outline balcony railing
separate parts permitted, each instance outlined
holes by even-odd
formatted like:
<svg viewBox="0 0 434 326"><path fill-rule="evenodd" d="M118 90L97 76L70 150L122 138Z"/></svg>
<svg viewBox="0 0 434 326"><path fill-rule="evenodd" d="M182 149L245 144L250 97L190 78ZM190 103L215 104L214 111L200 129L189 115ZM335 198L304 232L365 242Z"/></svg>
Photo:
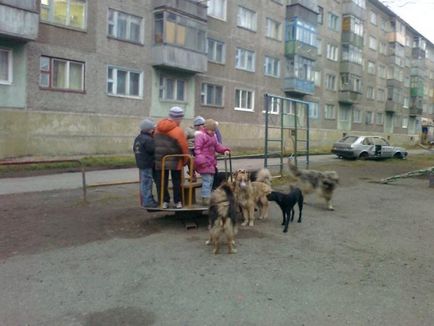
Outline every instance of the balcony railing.
<svg viewBox="0 0 434 326"><path fill-rule="evenodd" d="M361 101L362 95L360 92L358 92L347 90L342 90L340 91L339 92L339 101L340 103L351 104L359 103Z"/></svg>
<svg viewBox="0 0 434 326"><path fill-rule="evenodd" d="M386 102L385 111L388 112L398 113L402 107L403 107L401 103L391 100L387 100Z"/></svg>
<svg viewBox="0 0 434 326"><path fill-rule="evenodd" d="M0 36L2 35L12 39L22 40L26 41L30 40L34 40L37 38L39 29L39 1L35 0L0 0Z"/></svg>
<svg viewBox="0 0 434 326"><path fill-rule="evenodd" d="M188 14L195 17L203 20L207 20L207 7L205 1L185 0L153 0L153 5L154 9L159 9L170 8L174 9L179 12Z"/></svg>
<svg viewBox="0 0 434 326"><path fill-rule="evenodd" d="M351 1L347 1L343 3L343 12L342 12L345 16L345 14L352 15L362 20L365 20L366 18L366 9L363 8Z"/></svg>
<svg viewBox="0 0 434 326"><path fill-rule="evenodd" d="M203 73L207 71L207 67L208 59L206 54L192 51L187 49L175 46L168 44L161 44L159 45L154 45L152 49L152 64L155 66L194 73Z"/></svg>
<svg viewBox="0 0 434 326"><path fill-rule="evenodd" d="M315 90L315 86L313 81L304 80L295 78L296 77L286 77L284 80L284 87L283 87L285 92L295 93L307 95L308 94L313 94Z"/></svg>
<svg viewBox="0 0 434 326"><path fill-rule="evenodd" d="M289 41L285 42L285 55L291 57L295 55L299 55L303 57L307 58L311 60L316 60L318 53L317 47L312 46L302 42L294 40Z"/></svg>

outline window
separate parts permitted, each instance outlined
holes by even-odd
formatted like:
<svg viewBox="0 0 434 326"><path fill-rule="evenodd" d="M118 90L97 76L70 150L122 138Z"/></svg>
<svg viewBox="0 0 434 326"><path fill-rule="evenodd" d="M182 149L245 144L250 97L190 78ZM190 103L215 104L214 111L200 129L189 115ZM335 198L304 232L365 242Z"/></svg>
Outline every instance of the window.
<svg viewBox="0 0 434 326"><path fill-rule="evenodd" d="M211 0L207 1L208 8L207 9L207 13L208 15L222 20L226 20L226 10L227 0Z"/></svg>
<svg viewBox="0 0 434 326"><path fill-rule="evenodd" d="M280 75L280 61L279 59L267 56L265 56L264 69L264 74L268 76L279 77Z"/></svg>
<svg viewBox="0 0 434 326"><path fill-rule="evenodd" d="M72 61L63 59L40 56L40 73L39 84L41 88L64 90L80 91L84 90L84 62Z"/></svg>
<svg viewBox="0 0 434 326"><path fill-rule="evenodd" d="M344 91L349 91L361 93L362 91L362 81L360 77L354 74L346 73L341 73L341 90Z"/></svg>
<svg viewBox="0 0 434 326"><path fill-rule="evenodd" d="M378 49L380 54L385 55L387 55L387 46L385 42L379 42L379 49Z"/></svg>
<svg viewBox="0 0 434 326"><path fill-rule="evenodd" d="M381 64L379 64L378 67L378 76L382 78L386 78L386 66Z"/></svg>
<svg viewBox="0 0 434 326"><path fill-rule="evenodd" d="M366 111L365 116L365 124L373 124L373 119L374 117L372 112L370 111Z"/></svg>
<svg viewBox="0 0 434 326"><path fill-rule="evenodd" d="M361 123L362 119L362 114L360 109L356 108L354 108L353 111L353 122L356 123Z"/></svg>
<svg viewBox="0 0 434 326"><path fill-rule="evenodd" d="M269 97L269 104L268 113L273 114L279 114L281 105L281 99L275 97L271 97L270 99ZM265 113L266 111L264 110L263 112Z"/></svg>
<svg viewBox="0 0 434 326"><path fill-rule="evenodd" d="M320 6L318 6L318 10L317 23L321 25L323 24L324 10L324 8Z"/></svg>
<svg viewBox="0 0 434 326"><path fill-rule="evenodd" d="M178 79L174 77L164 76L160 76L160 84L159 97L161 100L178 101L186 101L186 94L185 96L186 88L186 81L182 79Z"/></svg>
<svg viewBox="0 0 434 326"><path fill-rule="evenodd" d="M294 76L298 79L310 81L314 81L314 76L315 78L313 71L314 61L303 57L298 55L296 55L293 60L289 60L290 67L293 65L292 69L290 68L293 71Z"/></svg>
<svg viewBox="0 0 434 326"><path fill-rule="evenodd" d="M315 86L316 86L320 87L321 85L321 72L319 71L314 71L314 82Z"/></svg>
<svg viewBox="0 0 434 326"><path fill-rule="evenodd" d="M384 114L382 112L377 112L376 114L376 119L375 117L376 121L375 119L377 125L383 125L384 123Z"/></svg>
<svg viewBox="0 0 434 326"><path fill-rule="evenodd" d="M366 8L366 0L353 0L351 1L357 5L362 8Z"/></svg>
<svg viewBox="0 0 434 326"><path fill-rule="evenodd" d="M359 64L361 65L363 60L363 56L362 49L359 48L350 44L345 44L343 45L342 46L342 61L347 61Z"/></svg>
<svg viewBox="0 0 434 326"><path fill-rule="evenodd" d="M255 53L254 51L246 50L248 49L237 48L236 53L235 63L235 67L238 69L247 70L253 72L255 71Z"/></svg>
<svg viewBox="0 0 434 326"><path fill-rule="evenodd" d="M202 83L201 90L201 104L203 105L214 106L220 106L220 108L223 104L223 86L206 83Z"/></svg>
<svg viewBox="0 0 434 326"><path fill-rule="evenodd" d="M343 17L342 27L342 31L345 32L351 32L359 36L363 36L363 21L353 16L347 15Z"/></svg>
<svg viewBox="0 0 434 326"><path fill-rule="evenodd" d="M377 16L375 12L371 11L370 12L370 20L371 24L376 25L377 25Z"/></svg>
<svg viewBox="0 0 434 326"><path fill-rule="evenodd" d="M409 97L407 96L405 96L403 100L403 107L405 108L409 108Z"/></svg>
<svg viewBox="0 0 434 326"><path fill-rule="evenodd" d="M327 44L327 56L326 54L327 59L329 59L333 61L338 61L338 47L330 44Z"/></svg>
<svg viewBox="0 0 434 326"><path fill-rule="evenodd" d="M351 110L346 108L342 108L342 106L339 110L339 120L342 121L348 121L350 120L350 116Z"/></svg>
<svg viewBox="0 0 434 326"><path fill-rule="evenodd" d="M113 66L108 66L107 71L107 92L109 95L131 97L142 97L143 73L138 71L128 70L122 68L118 68Z"/></svg>
<svg viewBox="0 0 434 326"><path fill-rule="evenodd" d="M281 24L278 22L270 18L266 18L266 31L265 33L266 37L273 38L271 39L281 40Z"/></svg>
<svg viewBox="0 0 434 326"><path fill-rule="evenodd" d="M239 6L238 8L237 19L237 26L245 28L251 30L255 31L256 29L256 21L257 17L256 12L253 11L243 7Z"/></svg>
<svg viewBox="0 0 434 326"><path fill-rule="evenodd" d="M408 127L408 119L407 117L403 117L402 120L402 127L403 129L407 129Z"/></svg>
<svg viewBox="0 0 434 326"><path fill-rule="evenodd" d="M240 89L236 89L235 92L235 110L250 111L254 111L254 92L248 90Z"/></svg>
<svg viewBox="0 0 434 326"><path fill-rule="evenodd" d="M207 45L208 49L208 60L211 61L219 63L224 63L225 61L225 44L222 42L209 38L208 39Z"/></svg>
<svg viewBox="0 0 434 326"><path fill-rule="evenodd" d="M308 110L309 110L309 118L313 119L317 119L319 116L319 104L314 102L310 102Z"/></svg>
<svg viewBox="0 0 434 326"><path fill-rule="evenodd" d="M333 31L339 31L339 17L336 15L330 12L328 14L328 28Z"/></svg>
<svg viewBox="0 0 434 326"><path fill-rule="evenodd" d="M12 77L13 75L12 66L13 68L12 54L12 50L8 49L0 48L0 84L11 84L13 79Z"/></svg>
<svg viewBox="0 0 434 326"><path fill-rule="evenodd" d="M114 38L125 40L137 43L143 43L143 18L137 16L131 15L111 9L109 9L108 16L108 35Z"/></svg>
<svg viewBox="0 0 434 326"><path fill-rule="evenodd" d="M87 0L41 0L40 11L40 17L41 21L83 29L87 27Z"/></svg>
<svg viewBox="0 0 434 326"><path fill-rule="evenodd" d="M162 44L164 43L171 44L203 53L206 53L206 24L181 16L171 12L156 12L154 15L154 40L156 44Z"/></svg>
<svg viewBox="0 0 434 326"><path fill-rule="evenodd" d="M322 54L322 41L321 39L317 39L317 52L318 56L321 56Z"/></svg>
<svg viewBox="0 0 434 326"><path fill-rule="evenodd" d="M331 90L336 90L336 76L331 74L326 74L326 79L325 81L326 85L326 89Z"/></svg>
<svg viewBox="0 0 434 326"><path fill-rule="evenodd" d="M312 46L316 47L317 35L315 27L307 23L296 18L292 18L288 23L287 21L287 26L286 30L287 32L286 37L286 41L292 41L296 40Z"/></svg>
<svg viewBox="0 0 434 326"><path fill-rule="evenodd" d="M378 89L377 96L378 101L380 101L384 102L385 100L385 90L383 89Z"/></svg>
<svg viewBox="0 0 434 326"><path fill-rule="evenodd" d="M336 110L334 105L330 104L326 104L324 110L324 118L328 120L332 120L336 119Z"/></svg>
<svg viewBox="0 0 434 326"><path fill-rule="evenodd" d="M375 99L375 97L374 88L372 86L368 86L367 88L367 92L366 95L368 99Z"/></svg>
<svg viewBox="0 0 434 326"><path fill-rule="evenodd" d="M369 36L369 48L373 50L376 50L377 48L377 41L375 37L371 36Z"/></svg>
<svg viewBox="0 0 434 326"><path fill-rule="evenodd" d="M368 73L373 74L375 74L376 71L375 66L375 62L371 61L368 61Z"/></svg>

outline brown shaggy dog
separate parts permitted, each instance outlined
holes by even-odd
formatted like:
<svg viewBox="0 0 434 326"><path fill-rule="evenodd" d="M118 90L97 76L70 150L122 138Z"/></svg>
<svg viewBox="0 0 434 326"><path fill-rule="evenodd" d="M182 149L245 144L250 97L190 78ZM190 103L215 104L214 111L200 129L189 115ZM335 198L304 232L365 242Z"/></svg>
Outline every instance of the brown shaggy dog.
<svg viewBox="0 0 434 326"><path fill-rule="evenodd" d="M259 218L262 219L268 217L268 200L266 196L272 191L271 187L266 183L257 181L253 182L250 181L248 172L243 169L238 169L234 175L234 185L233 187L236 200L241 209L244 220L242 224L244 226L253 226L255 218L254 211L257 204L259 211Z"/></svg>
<svg viewBox="0 0 434 326"><path fill-rule="evenodd" d="M321 197L325 199L327 206L328 210L334 210L331 200L333 195L333 193L339 182L339 177L336 171L319 171L313 170L299 169L293 164L291 156L288 160L289 171L290 177L294 180L289 182L302 190L303 196L315 192Z"/></svg>
<svg viewBox="0 0 434 326"><path fill-rule="evenodd" d="M237 232L236 223L236 205L235 198L231 186L226 183L224 183L211 193L209 212L210 226L210 239L206 244L212 243L214 247L213 254L217 254L219 250L220 237L222 234L226 234L228 249L228 253L236 253L236 250L233 246L235 242L234 238Z"/></svg>

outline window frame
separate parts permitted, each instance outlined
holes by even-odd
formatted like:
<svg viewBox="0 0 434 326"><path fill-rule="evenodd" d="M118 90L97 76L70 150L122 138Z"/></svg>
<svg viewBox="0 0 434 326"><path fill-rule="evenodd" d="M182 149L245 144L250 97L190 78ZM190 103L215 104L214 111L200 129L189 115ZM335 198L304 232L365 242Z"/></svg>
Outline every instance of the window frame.
<svg viewBox="0 0 434 326"><path fill-rule="evenodd" d="M257 12L253 10L240 5L238 5L236 22L237 26L238 27L246 29L250 31L256 32L258 23L257 24L257 19L258 17ZM243 25L242 23L241 15L244 10L245 17L248 17L247 21L250 21L250 24ZM251 14L249 16L245 15L247 14Z"/></svg>
<svg viewBox="0 0 434 326"><path fill-rule="evenodd" d="M226 46L224 42L217 40L211 37L207 37L207 44L206 42L207 49L207 53L208 61L215 63L224 64L226 63ZM217 49L217 45L218 45L221 44L222 46L222 61L218 61L216 58ZM214 56L211 60L209 56L210 52L210 47L209 45L210 41L214 42L214 46L213 47L215 56L214 54Z"/></svg>
<svg viewBox="0 0 434 326"><path fill-rule="evenodd" d="M265 55L264 58L264 75L269 77L280 78L280 59L278 58ZM271 65L266 61L271 61L272 71L271 73L267 71L267 68ZM277 67L276 65L277 62Z"/></svg>
<svg viewBox="0 0 434 326"><path fill-rule="evenodd" d="M278 41L282 41L282 24L279 22L269 17L266 17L265 26L265 35L267 38L272 39ZM273 23L276 30L276 36L272 35L271 36L270 30L272 30L272 28L269 28Z"/></svg>
<svg viewBox="0 0 434 326"><path fill-rule="evenodd" d="M255 72L256 60L256 52L254 51L243 48L237 47L235 53L235 68L237 69L246 71L251 72ZM248 59L247 55L252 55L252 69L248 69L247 64L249 60ZM242 61L245 63L242 65L237 65Z"/></svg>
<svg viewBox="0 0 434 326"><path fill-rule="evenodd" d="M336 106L332 104L325 104L324 107L324 120L336 120ZM331 117L330 114L330 108L331 110Z"/></svg>
<svg viewBox="0 0 434 326"><path fill-rule="evenodd" d="M107 65L106 86L106 92L108 96L139 99L143 99L143 71L121 67L113 65ZM139 83L138 87L139 93L138 95L124 94L117 94L117 71L122 71L127 73L125 88L129 94L130 88L130 74L133 73L139 74ZM113 83L112 91L116 89L116 93L110 93L108 89L109 82ZM109 70L112 69L112 78L109 78ZM116 70L116 78L114 78L115 72Z"/></svg>
<svg viewBox="0 0 434 326"><path fill-rule="evenodd" d="M218 107L220 108L224 106L224 86L207 82L202 82L201 85L200 102L202 106ZM214 89L214 102L215 102L216 98L216 93L215 91L218 87L221 88L221 102L219 105L218 103L207 103L208 96L207 89L208 91L208 86L212 86Z"/></svg>
<svg viewBox="0 0 434 326"><path fill-rule="evenodd" d="M227 0L208 0L207 5L208 5L207 9L207 16L209 16L219 20L226 21L227 19ZM219 16L217 15L213 12L209 13L208 9L212 9L216 7L216 3L221 3L222 6L223 16Z"/></svg>
<svg viewBox="0 0 434 326"><path fill-rule="evenodd" d="M70 24L71 19L71 15L69 14L71 5L71 1L75 0L66 0L66 8L65 17L66 23L64 24L60 22L55 22L54 11L55 11L54 4L54 0L46 0L47 4L40 3L40 20L41 22L61 27L80 30L87 30L88 24L87 19L88 21L88 0L84 0L84 15L83 20L84 26L78 27ZM42 18L42 12L45 7L47 11L47 18L46 20Z"/></svg>
<svg viewBox="0 0 434 326"><path fill-rule="evenodd" d="M40 62L39 67L39 82L38 84L40 89L54 91L70 92L79 93L85 93L85 62L56 57L41 55L39 62ZM81 89L72 89L68 87L64 88L58 87L53 87L54 73L54 61L66 62L66 71L65 76L66 74L65 80L69 87L70 81L69 79L70 75L70 64L72 63L76 64L80 64L82 68L81 73ZM49 64L48 66L48 70L43 70L41 67L41 62L42 58L48 59ZM48 75L48 86L41 85L41 75Z"/></svg>
<svg viewBox="0 0 434 326"><path fill-rule="evenodd" d="M234 110L239 111L250 112L254 112L255 98L255 91L249 89L243 88L235 88L235 101ZM236 105L241 103L237 103L236 102L236 97L237 91L249 93L251 94L251 108L244 108L240 106L238 106ZM241 102L243 101L240 95L240 100Z"/></svg>
<svg viewBox="0 0 434 326"><path fill-rule="evenodd" d="M107 15L107 36L110 38L131 43L144 45L144 18L140 16L134 15L112 8L108 8ZM118 26L119 14L127 15L127 28L126 32L127 36L131 33L131 18L136 18L140 20L139 39L138 41L134 40L130 38L123 38L118 36L118 31L116 27ZM110 35L110 27L112 24L113 28L116 35ZM113 22L110 21L110 12L113 12Z"/></svg>
<svg viewBox="0 0 434 326"><path fill-rule="evenodd" d="M13 51L12 49L0 47L0 51L7 53L7 79L0 79L0 85L11 85L13 82Z"/></svg>
<svg viewBox="0 0 434 326"><path fill-rule="evenodd" d="M162 101L173 102L186 103L187 101L187 89L188 83L187 79L179 78L171 75L161 74L159 77L159 100ZM168 98L167 95L167 79L174 80L174 84L173 90L174 98ZM179 81L181 81L184 83L183 90L183 99L179 99L178 96L178 89ZM163 81L163 86L162 83L162 79Z"/></svg>

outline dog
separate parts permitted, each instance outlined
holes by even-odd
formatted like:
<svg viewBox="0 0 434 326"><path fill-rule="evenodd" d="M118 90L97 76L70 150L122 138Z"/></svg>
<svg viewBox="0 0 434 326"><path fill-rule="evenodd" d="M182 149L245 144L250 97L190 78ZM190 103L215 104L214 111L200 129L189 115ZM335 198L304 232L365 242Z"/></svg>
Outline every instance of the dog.
<svg viewBox="0 0 434 326"><path fill-rule="evenodd" d="M336 171L318 171L314 170L298 169L292 162L291 156L288 160L289 174L293 181L291 182L302 191L303 196L315 192L317 192L319 196L325 199L328 210L334 210L331 200L332 200L333 193L337 186L339 182L339 177Z"/></svg>
<svg viewBox="0 0 434 326"><path fill-rule="evenodd" d="M282 224L284 228L283 232L286 233L288 230L288 224L293 221L294 217L294 208L295 204L298 204L299 214L298 223L301 223L302 219L303 200L304 200L302 192L299 188L294 187L288 194L283 193L275 191L273 191L266 197L270 201L275 201L279 206L282 212L283 217Z"/></svg>
<svg viewBox="0 0 434 326"><path fill-rule="evenodd" d="M250 171L249 174L249 178L253 183L253 181L267 183L270 187L271 185L272 176L270 172L267 168L263 168L257 171Z"/></svg>
<svg viewBox="0 0 434 326"><path fill-rule="evenodd" d="M266 197L272 190L270 186L263 182L251 182L249 178L249 174L245 169L240 169L235 172L233 187L236 200L241 210L244 220L242 224L244 226L253 226L255 218L254 211L256 206L258 206L259 214L259 219L263 219L268 217L268 201Z"/></svg>
<svg viewBox="0 0 434 326"><path fill-rule="evenodd" d="M237 232L236 221L236 203L234 194L230 185L226 183L224 183L211 193L209 212L210 228L210 238L206 244L212 243L214 247L213 251L216 255L219 250L220 237L223 233L226 235L229 254L236 253L236 249L234 248L235 240L235 236Z"/></svg>

